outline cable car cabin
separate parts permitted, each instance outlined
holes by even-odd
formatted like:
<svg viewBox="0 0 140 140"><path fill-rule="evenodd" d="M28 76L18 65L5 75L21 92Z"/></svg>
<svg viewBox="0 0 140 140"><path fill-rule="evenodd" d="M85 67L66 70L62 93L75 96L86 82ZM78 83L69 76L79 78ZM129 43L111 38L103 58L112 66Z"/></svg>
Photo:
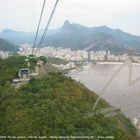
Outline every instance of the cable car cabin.
<svg viewBox="0 0 140 140"><path fill-rule="evenodd" d="M30 79L31 73L30 75L30 70L27 68L22 68L24 69L20 69L18 73L19 78L15 79L13 79L13 84L11 85L17 85L19 82L19 84L22 83L27 83Z"/></svg>
<svg viewBox="0 0 140 140"><path fill-rule="evenodd" d="M18 75L21 79L30 79L30 74L31 76L30 71L28 68L22 68L24 69L20 69Z"/></svg>

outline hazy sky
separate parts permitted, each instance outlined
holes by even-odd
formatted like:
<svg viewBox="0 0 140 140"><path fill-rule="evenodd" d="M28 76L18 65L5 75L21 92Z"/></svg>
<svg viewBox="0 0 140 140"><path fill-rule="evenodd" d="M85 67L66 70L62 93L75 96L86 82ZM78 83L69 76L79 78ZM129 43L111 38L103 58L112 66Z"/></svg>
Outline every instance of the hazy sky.
<svg viewBox="0 0 140 140"><path fill-rule="evenodd" d="M63 22L67 19L72 23L79 23L88 26L97 26L106 25L112 28L119 28L125 31L133 34L140 35L140 0L60 0L59 4L57 8L56 12L51 25L51 28L56 28L62 26ZM30 31L35 30L37 25L41 7L42 5L43 0L0 0L0 30L2 30L6 28L8 28L16 30L21 30ZM41 26L43 28L47 22L48 16L55 2L55 0L47 0L46 7L43 19L43 22Z"/></svg>

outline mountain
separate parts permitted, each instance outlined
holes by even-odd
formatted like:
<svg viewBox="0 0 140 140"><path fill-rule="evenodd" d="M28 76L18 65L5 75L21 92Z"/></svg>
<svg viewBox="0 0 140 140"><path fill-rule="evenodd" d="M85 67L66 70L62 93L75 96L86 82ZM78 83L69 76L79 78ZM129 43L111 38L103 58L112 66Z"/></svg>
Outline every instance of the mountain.
<svg viewBox="0 0 140 140"><path fill-rule="evenodd" d="M90 27L92 28L87 27L77 24L71 24L67 21L66 21L63 26L63 27L58 30L60 31L47 37L45 41L45 45L51 45L57 47L61 46L64 47L69 47L73 49L77 49L96 50L112 50L113 52L124 51L128 49L129 48L140 48L140 37L138 36L131 35L122 31L121 30L108 28L107 26L95 27Z"/></svg>
<svg viewBox="0 0 140 140"><path fill-rule="evenodd" d="M119 41L121 42L127 46L131 48L140 48L140 36L132 35L128 33L121 31L123 30L117 29L111 29L106 26L103 26L99 27L95 27L93 28L94 32L104 32L108 33L114 37Z"/></svg>
<svg viewBox="0 0 140 140"><path fill-rule="evenodd" d="M83 85L75 81L70 78L65 76L60 73L51 72L44 76L39 78L32 78L29 83L25 84L18 88L11 85L12 80L17 74L19 69L26 66L25 57L17 56L15 57L10 57L4 60L0 58L0 64L4 67L1 67L0 72L0 108L0 133L4 136L26 136L22 139L26 139L28 140L28 136L40 136L48 137L44 139L51 139L50 136L65 136L81 137L90 136L99 137L108 136L113 137L114 140L136 140L136 130L129 119L125 117L121 112L117 116L106 118L105 114L99 113L93 115L87 118L84 114L91 112L92 107L95 102L98 96L93 92L89 90ZM105 100L101 99L97 107L97 111L110 107L110 106ZM77 139L76 137L71 139ZM62 139L60 138L54 138L57 139Z"/></svg>
<svg viewBox="0 0 140 140"><path fill-rule="evenodd" d="M16 45L27 44L33 44L33 43L35 36L35 32L31 32L17 31L12 30L8 29L3 30L0 34L0 38L2 38L9 41L10 42ZM38 39L40 39L41 35L42 35L44 30L42 30L44 29L40 30L38 36L39 36ZM47 33L50 34L50 35L56 31L54 30L52 30Z"/></svg>
<svg viewBox="0 0 140 140"><path fill-rule="evenodd" d="M56 33L48 36L45 41L44 43L47 47L49 45L57 47L66 47L74 49L78 49L95 50L112 50L116 51L119 49L126 48L126 47L123 43L119 41L110 34L109 33L100 31L101 32L93 32L95 31L91 28L89 28L76 24L71 24L65 23L63 27Z"/></svg>
<svg viewBox="0 0 140 140"><path fill-rule="evenodd" d="M3 39L0 39L0 50L4 51L8 51L13 52L18 51L18 46L16 46L10 43Z"/></svg>
<svg viewBox="0 0 140 140"><path fill-rule="evenodd" d="M0 38L1 38L5 39L14 44L19 45L19 44L32 43L33 37L33 32L28 32L16 31L8 29L5 30L0 33Z"/></svg>
<svg viewBox="0 0 140 140"><path fill-rule="evenodd" d="M130 48L135 49L140 49L140 36L138 36L132 35L122 31L119 29L112 29L106 26L94 27L88 27L78 24L72 24L67 20L62 27L55 30L49 30L46 38L42 47L46 46L63 47L67 48L68 47L73 49L77 49L96 50L111 50L114 52L126 51ZM6 39L11 42L15 44L32 43L35 33L33 32L19 32L8 30L7 30L0 33L0 37ZM44 30L40 30L39 34L39 38L40 38Z"/></svg>

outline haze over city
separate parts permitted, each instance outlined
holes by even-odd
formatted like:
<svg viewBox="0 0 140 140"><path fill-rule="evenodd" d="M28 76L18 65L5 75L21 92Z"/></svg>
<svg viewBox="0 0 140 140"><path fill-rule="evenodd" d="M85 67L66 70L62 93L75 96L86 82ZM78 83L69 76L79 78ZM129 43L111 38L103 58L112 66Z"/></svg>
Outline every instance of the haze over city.
<svg viewBox="0 0 140 140"><path fill-rule="evenodd" d="M108 26L112 28L117 28L121 29L126 32L137 35L140 35L140 14L139 16L140 10L140 1L138 0L108 0L104 1L100 0L94 0L85 2L85 0L61 0L58 6L53 20L50 28L57 28L61 26L67 18L70 22L75 23L79 23L88 26L99 26L104 25ZM26 0L22 1L16 0L8 1L10 0L3 0L5 1L1 1L0 8L1 10L0 15L1 19L0 30L1 31L8 28L13 30L30 31L36 30L36 28L43 0ZM41 28L45 28L44 27L47 21L48 17L55 2L55 0L48 0L46 4L50 8L46 8L44 14L43 22L42 23Z"/></svg>

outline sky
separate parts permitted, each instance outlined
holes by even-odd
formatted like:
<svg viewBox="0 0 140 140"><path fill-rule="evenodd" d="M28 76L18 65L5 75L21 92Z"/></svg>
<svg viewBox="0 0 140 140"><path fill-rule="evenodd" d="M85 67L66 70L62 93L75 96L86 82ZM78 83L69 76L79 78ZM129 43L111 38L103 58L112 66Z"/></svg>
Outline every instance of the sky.
<svg viewBox="0 0 140 140"><path fill-rule="evenodd" d="M140 35L140 0L59 0L59 3L55 14L51 24L51 29L57 28L62 26L65 20L69 20L71 24L72 23L78 23L86 26L93 27L101 26L105 25L111 28L118 29L120 29L126 32L137 35ZM0 31L7 29L17 30L24 31L32 31L36 30L40 13L41 8L43 3L43 0L0 0ZM43 18L41 26L42 30L44 28L47 22L50 13L55 2L55 0L47 0Z"/></svg>

